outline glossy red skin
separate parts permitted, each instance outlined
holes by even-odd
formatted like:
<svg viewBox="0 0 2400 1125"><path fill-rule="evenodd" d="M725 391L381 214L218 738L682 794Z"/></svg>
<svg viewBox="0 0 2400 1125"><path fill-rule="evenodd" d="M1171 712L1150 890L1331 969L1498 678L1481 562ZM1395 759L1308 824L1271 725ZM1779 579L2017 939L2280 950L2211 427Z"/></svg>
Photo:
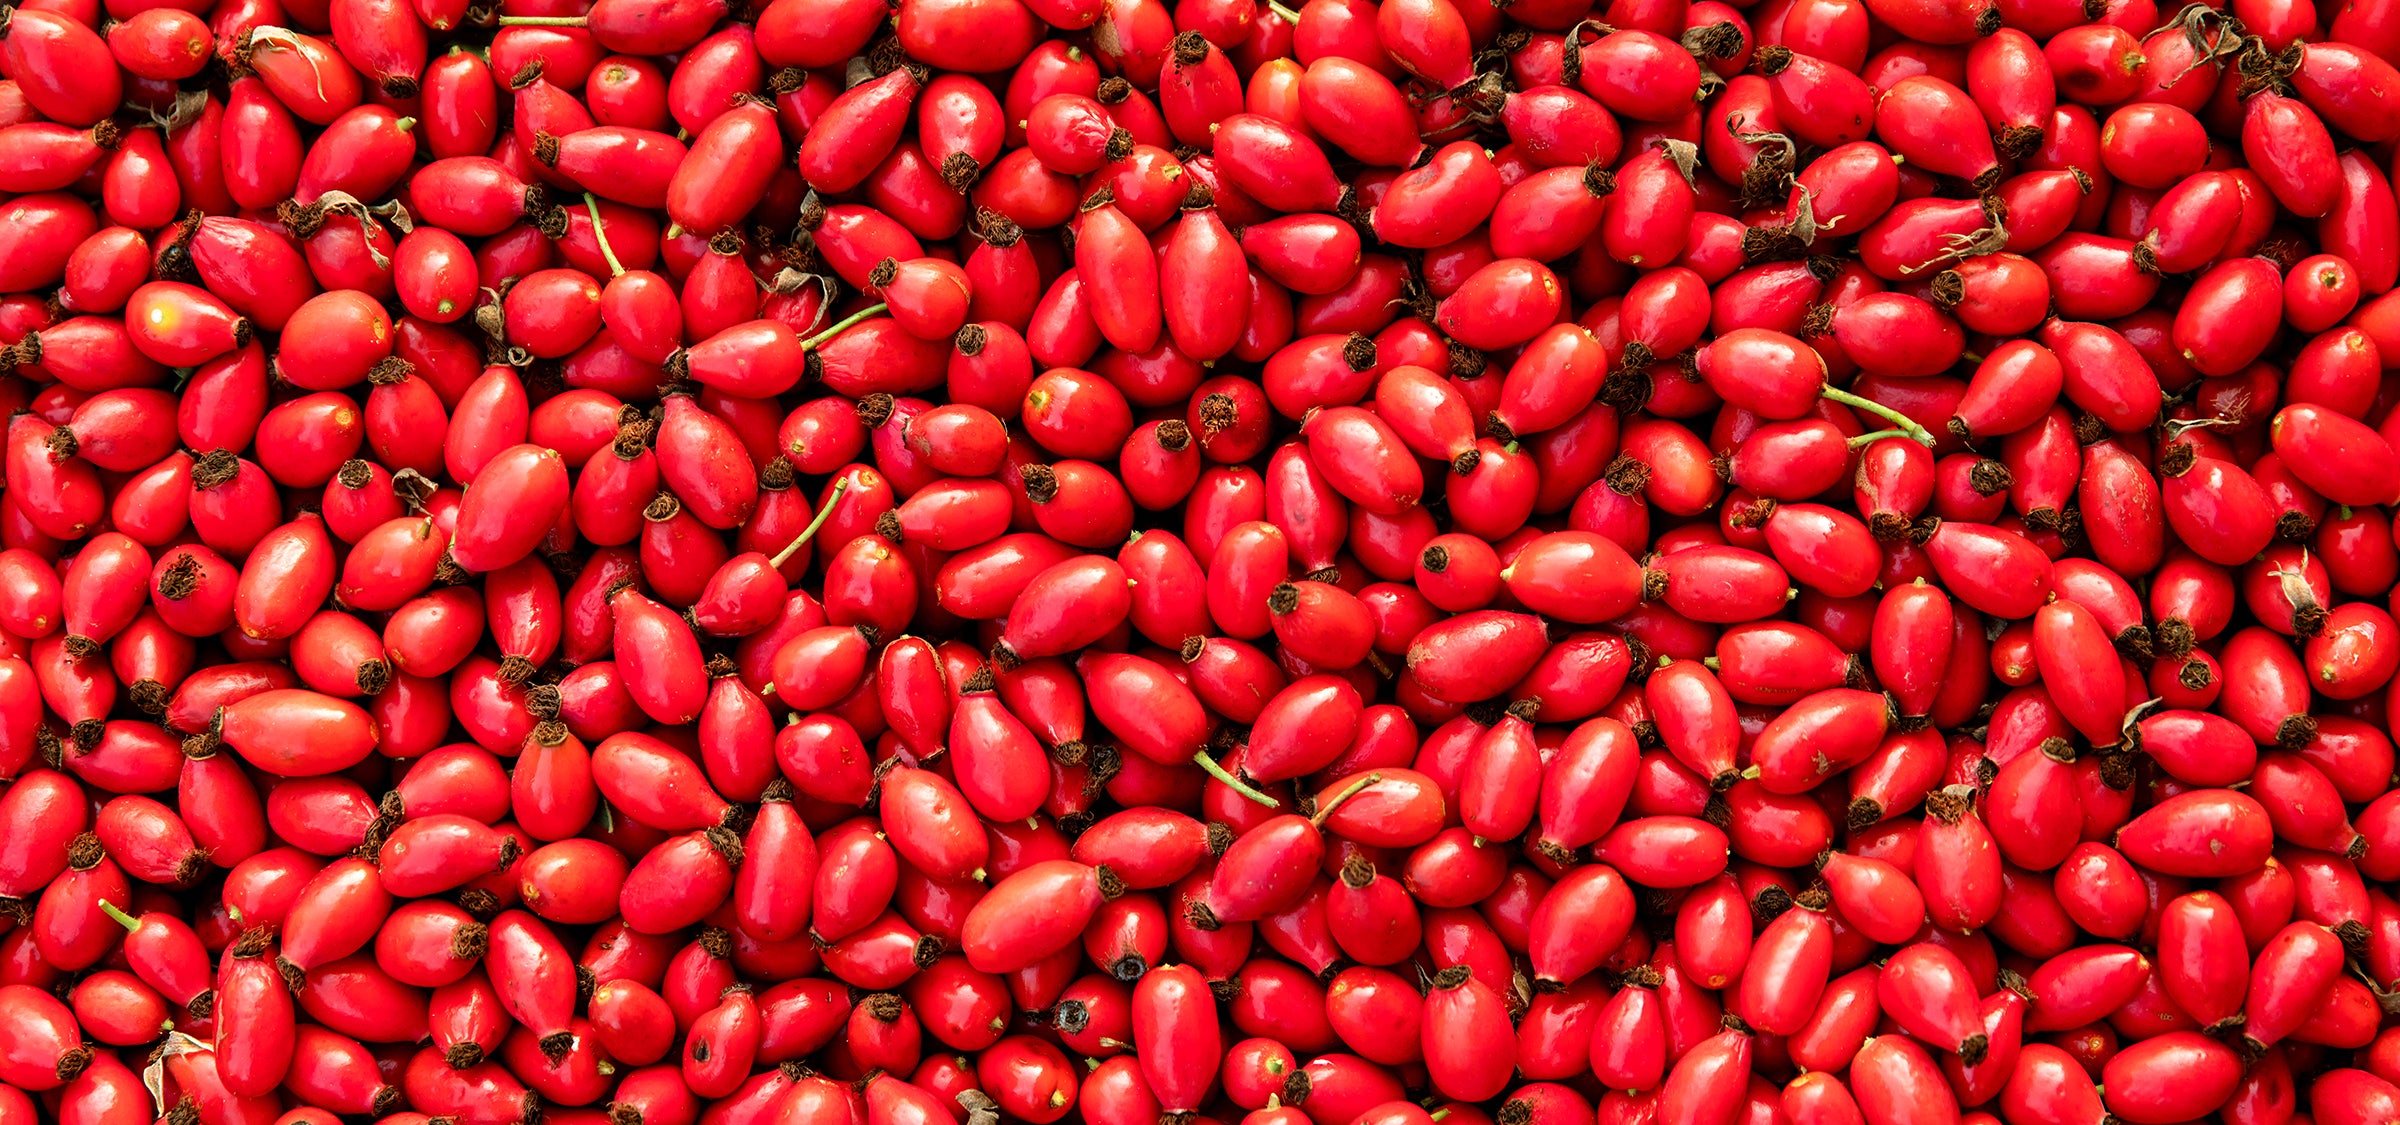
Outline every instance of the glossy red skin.
<svg viewBox="0 0 2400 1125"><path fill-rule="evenodd" d="M1133 1027L1141 1070L1162 1106L1197 1101L1204 1092L1222 1053L1221 1041L1200 975L1187 967L1168 966L1145 975L1136 988L1133 1003Z"/></svg>
<svg viewBox="0 0 2400 1125"><path fill-rule="evenodd" d="M2112 1111L2143 1116L2170 1114L2203 1102L2220 1103L2231 1093L2238 1076L2228 1050L2189 1032L2178 1032L2143 1041L2109 1059L2104 1081ZM2183 1080L2163 1086L2157 1082L2165 1067L2176 1067Z"/></svg>
<svg viewBox="0 0 2400 1125"><path fill-rule="evenodd" d="M16 1019L16 1029L21 1037L7 1059L11 1082L37 1091L58 1088L64 1081L54 1073L61 1053L82 1046L82 1038L66 1005L34 988L18 984L0 986L7 991L10 998L26 1006L23 1014Z"/></svg>

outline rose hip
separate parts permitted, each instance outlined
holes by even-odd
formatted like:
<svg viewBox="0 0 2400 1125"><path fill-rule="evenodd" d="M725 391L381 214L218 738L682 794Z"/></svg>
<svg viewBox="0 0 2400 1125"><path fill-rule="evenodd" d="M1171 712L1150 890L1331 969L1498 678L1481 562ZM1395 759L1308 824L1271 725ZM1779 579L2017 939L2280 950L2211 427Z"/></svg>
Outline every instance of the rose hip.
<svg viewBox="0 0 2400 1125"><path fill-rule="evenodd" d="M2066 3L1329 0L954 0L629 3L237 0L208 11L52 2L0 13L0 470L0 1124L324 1125L349 1117L478 1125L923 1125L1191 1120L1267 1125L1628 1125L2384 1121L2400 1099L2387 989L2400 979L2400 803L2391 790L2399 430L2382 373L2400 347L2388 142L2400 137L2400 5L2088 6Z"/></svg>

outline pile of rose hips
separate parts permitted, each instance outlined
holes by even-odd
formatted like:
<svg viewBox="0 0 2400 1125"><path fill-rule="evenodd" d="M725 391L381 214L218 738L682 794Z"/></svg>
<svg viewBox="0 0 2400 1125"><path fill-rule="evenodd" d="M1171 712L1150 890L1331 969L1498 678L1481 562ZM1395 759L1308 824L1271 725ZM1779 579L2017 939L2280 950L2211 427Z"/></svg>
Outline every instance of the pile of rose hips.
<svg viewBox="0 0 2400 1125"><path fill-rule="evenodd" d="M0 19L0 404L0 1125L1196 1125L2284 1125L2400 1122L2400 792L2393 791L2400 445L2400 0L1588 0L594 0L27 0Z"/></svg>

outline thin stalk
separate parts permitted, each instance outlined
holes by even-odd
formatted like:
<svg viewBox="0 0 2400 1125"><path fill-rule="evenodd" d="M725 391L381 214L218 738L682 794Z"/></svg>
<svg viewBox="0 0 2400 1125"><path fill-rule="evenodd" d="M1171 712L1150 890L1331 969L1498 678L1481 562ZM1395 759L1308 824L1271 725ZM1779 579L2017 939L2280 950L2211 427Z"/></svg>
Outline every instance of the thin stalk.
<svg viewBox="0 0 2400 1125"><path fill-rule="evenodd" d="M140 926L139 922L109 901L102 899L97 903L104 914L122 926L129 932L138 932Z"/></svg>
<svg viewBox="0 0 2400 1125"><path fill-rule="evenodd" d="M513 16L501 16L497 22L502 26L588 27L589 22L588 16L566 17Z"/></svg>
<svg viewBox="0 0 2400 1125"><path fill-rule="evenodd" d="M1276 799L1250 786L1226 770L1203 749L1194 753L1192 760L1205 772L1235 791L1239 795L1268 808L1277 808L1281 805Z"/></svg>
<svg viewBox="0 0 2400 1125"><path fill-rule="evenodd" d="M846 476L837 481L824 506L814 517L797 538L770 560L772 566L779 568L799 549L810 541L830 517L850 484L850 478Z"/></svg>
<svg viewBox="0 0 2400 1125"><path fill-rule="evenodd" d="M1903 429L1891 428L1858 435L1847 440L1847 448L1854 450L1862 448L1879 440L1893 437L1912 438L1916 437Z"/></svg>
<svg viewBox="0 0 2400 1125"><path fill-rule="evenodd" d="M1894 409L1843 389L1825 385L1819 390L1823 398L1873 414L1890 422L1910 438L1930 448L1936 444L1934 437L1921 425Z"/></svg>
<svg viewBox="0 0 2400 1125"><path fill-rule="evenodd" d="M848 328L875 316L888 311L888 303L877 303L836 323L824 331L803 341L802 345L804 349L813 350Z"/></svg>
<svg viewBox="0 0 2400 1125"><path fill-rule="evenodd" d="M594 228L594 237L613 277L621 275L626 271L613 251L607 238L596 198L591 192L585 192L583 197Z"/></svg>
<svg viewBox="0 0 2400 1125"><path fill-rule="evenodd" d="M1321 802L1318 809L1311 819L1313 824L1321 827L1338 807L1368 787L1383 780L1379 772L1369 774L1353 783L1336 795Z"/></svg>

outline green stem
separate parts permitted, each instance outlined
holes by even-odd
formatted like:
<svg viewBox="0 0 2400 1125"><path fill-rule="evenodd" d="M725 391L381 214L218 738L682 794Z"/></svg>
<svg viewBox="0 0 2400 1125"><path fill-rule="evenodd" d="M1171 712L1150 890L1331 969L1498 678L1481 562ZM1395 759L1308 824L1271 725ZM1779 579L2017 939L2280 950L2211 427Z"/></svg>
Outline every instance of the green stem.
<svg viewBox="0 0 2400 1125"><path fill-rule="evenodd" d="M503 16L497 22L503 26L587 27L590 19L584 16L565 17Z"/></svg>
<svg viewBox="0 0 2400 1125"><path fill-rule="evenodd" d="M772 566L779 568L799 549L810 541L826 522L835 509L850 483L850 478L846 476L836 482L823 507L795 540L770 560Z"/></svg>
<svg viewBox="0 0 2400 1125"><path fill-rule="evenodd" d="M613 251L607 238L596 198L592 193L586 192L583 197L594 228L594 237L613 277L621 275L626 271Z"/></svg>
<svg viewBox="0 0 2400 1125"><path fill-rule="evenodd" d="M1317 811L1311 819L1313 824L1321 827L1338 807L1366 788L1382 780L1380 773L1370 773L1347 787L1336 795L1321 802Z"/></svg>
<svg viewBox="0 0 2400 1125"><path fill-rule="evenodd" d="M1273 14L1287 22L1295 25L1300 22L1301 17L1299 12L1275 0L1268 0L1267 6Z"/></svg>
<svg viewBox="0 0 2400 1125"><path fill-rule="evenodd" d="M98 904L103 913L122 926L129 932L138 932L140 925L138 921L113 904L103 898Z"/></svg>
<svg viewBox="0 0 2400 1125"><path fill-rule="evenodd" d="M803 341L802 345L805 350L813 350L848 328L877 315L888 311L888 303L878 303L836 323L824 331Z"/></svg>
<svg viewBox="0 0 2400 1125"><path fill-rule="evenodd" d="M1281 805L1276 799L1250 786L1226 770L1203 749L1194 753L1192 761L1207 773L1233 790L1241 796L1269 808L1277 808Z"/></svg>
<svg viewBox="0 0 2400 1125"><path fill-rule="evenodd" d="M1828 384L1820 388L1820 394L1826 399L1870 413L1890 422L1910 438L1930 448L1936 444L1934 437L1922 426L1905 415L1889 407L1840 388Z"/></svg>
<svg viewBox="0 0 2400 1125"><path fill-rule="evenodd" d="M1913 435L1902 429L1892 428L1867 433L1848 439L1847 448L1857 450L1882 439L1896 437L1913 439Z"/></svg>

